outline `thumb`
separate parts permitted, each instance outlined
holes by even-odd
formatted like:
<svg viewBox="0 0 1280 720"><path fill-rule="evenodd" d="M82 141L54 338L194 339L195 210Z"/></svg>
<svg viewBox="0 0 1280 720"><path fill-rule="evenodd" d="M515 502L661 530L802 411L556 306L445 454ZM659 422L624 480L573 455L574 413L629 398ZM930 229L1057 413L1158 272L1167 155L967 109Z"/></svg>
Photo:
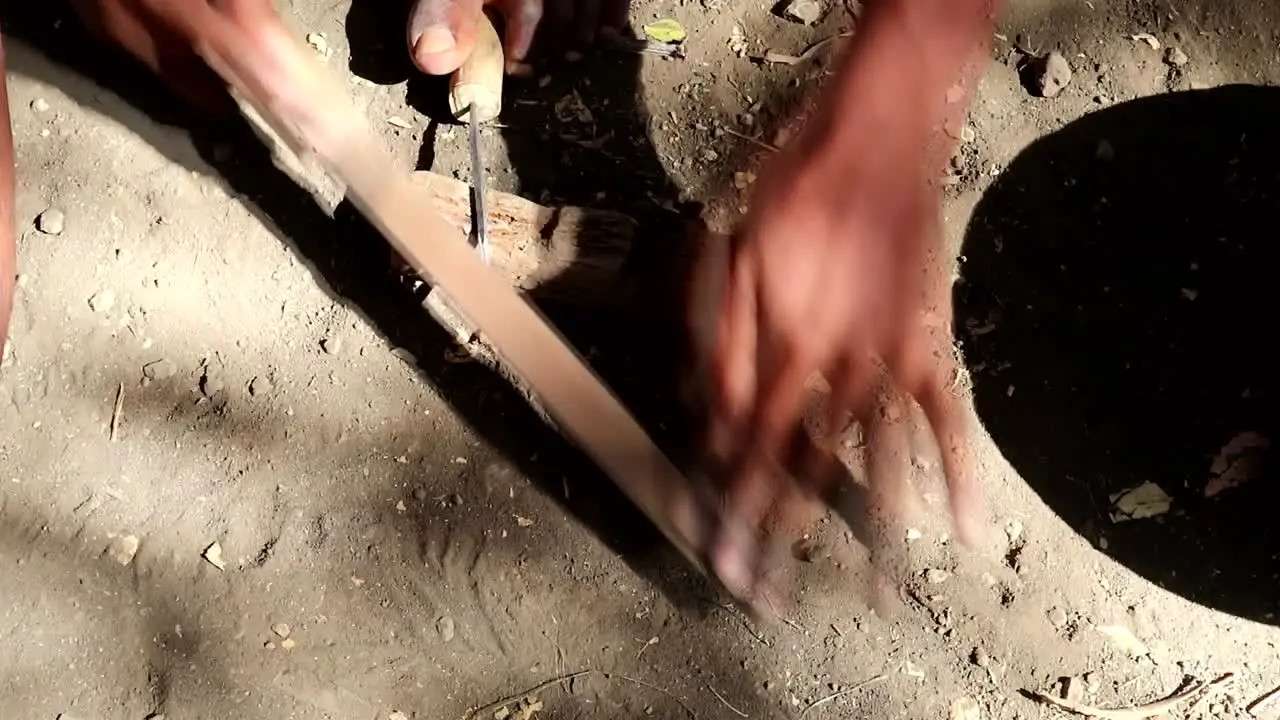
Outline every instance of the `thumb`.
<svg viewBox="0 0 1280 720"><path fill-rule="evenodd" d="M482 11L482 0L417 0L411 12L408 28L408 42L412 59L417 67L424 72L433 75L447 75L458 69L470 54L475 43L477 23Z"/></svg>

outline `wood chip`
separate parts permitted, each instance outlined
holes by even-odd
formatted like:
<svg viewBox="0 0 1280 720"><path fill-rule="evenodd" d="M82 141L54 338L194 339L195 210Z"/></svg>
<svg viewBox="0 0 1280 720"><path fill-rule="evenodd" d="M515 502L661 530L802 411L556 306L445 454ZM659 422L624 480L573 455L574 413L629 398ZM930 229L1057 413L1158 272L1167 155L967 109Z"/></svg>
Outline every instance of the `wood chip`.
<svg viewBox="0 0 1280 720"><path fill-rule="evenodd" d="M221 571L226 569L226 563L223 557L222 549L219 542L215 541L206 547L201 556L208 562Z"/></svg>

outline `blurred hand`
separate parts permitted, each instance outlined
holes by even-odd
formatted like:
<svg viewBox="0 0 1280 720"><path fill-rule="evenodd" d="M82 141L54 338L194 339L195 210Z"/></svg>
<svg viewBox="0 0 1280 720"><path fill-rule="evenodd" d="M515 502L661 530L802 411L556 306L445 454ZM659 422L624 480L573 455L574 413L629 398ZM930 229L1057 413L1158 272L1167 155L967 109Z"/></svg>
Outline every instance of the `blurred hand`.
<svg viewBox="0 0 1280 720"><path fill-rule="evenodd" d="M830 384L827 427L837 431L859 421L868 440L869 510L879 530L873 560L892 542L902 545L903 535L894 536L908 503L910 400L918 401L938 441L961 540L974 539L977 492L966 447L967 408L952 389L957 368L951 340L950 261L941 243L938 191L935 186L936 152L914 122L892 123L892 98L877 106L878 115L857 111L815 117L762 171L748 215L733 239L725 281L707 341L712 399L707 449L724 479L727 510L739 526L757 527L797 485L811 496L830 497L832 479L846 476L823 470L832 457L817 457L810 443L800 442L807 380L819 372ZM756 540L725 531L712 541L708 563L737 596L751 598L760 590L763 552ZM875 98L863 98L864 107L874 107Z"/></svg>
<svg viewBox="0 0 1280 720"><path fill-rule="evenodd" d="M448 75L462 65L474 47L476 27L486 5L503 18L503 44L508 72L517 73L524 71L534 41L556 47L565 53L585 50L597 40L615 36L626 26L630 0L417 0L411 13L408 28L408 40L412 58L419 69L433 75Z"/></svg>

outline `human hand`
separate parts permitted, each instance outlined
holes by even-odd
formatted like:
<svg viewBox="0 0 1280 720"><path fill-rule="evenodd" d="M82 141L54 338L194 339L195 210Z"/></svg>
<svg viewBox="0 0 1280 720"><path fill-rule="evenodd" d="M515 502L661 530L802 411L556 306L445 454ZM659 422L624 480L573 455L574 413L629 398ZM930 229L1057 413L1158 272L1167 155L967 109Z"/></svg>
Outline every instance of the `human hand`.
<svg viewBox="0 0 1280 720"><path fill-rule="evenodd" d="M845 112L837 124L832 108L823 109L762 171L747 218L735 234L714 316L700 331L709 368L711 403L707 448L724 486L726 510L738 527L757 527L800 492L827 499L846 473L833 471L831 452L819 452L802 427L807 381L818 372L829 382L825 426L837 432L857 421L867 441L867 508L873 561L881 570L903 543L901 515L908 508L912 401L918 402L938 442L960 540L976 539L978 494L967 446L967 408L952 389L958 367L951 341L950 261L941 243L936 151L920 124L891 122L893 113ZM763 590L764 552L759 539L724 530L710 544L708 564L734 594L749 600ZM713 262L708 262L699 281L715 286ZM892 98L876 107L873 98L863 97L864 107L892 108Z"/></svg>
<svg viewBox="0 0 1280 720"><path fill-rule="evenodd" d="M607 39L618 34L627 23L629 0L416 0L408 25L408 40L411 56L419 69L431 75L447 75L460 67L470 54L475 44L477 25L486 6L494 10L504 19L503 45L508 73L523 73L535 38L571 53L585 49L598 39Z"/></svg>
<svg viewBox="0 0 1280 720"><path fill-rule="evenodd" d="M73 9L91 33L122 48L158 75L180 97L200 110L217 111L231 106L224 83L195 51L197 29L211 13L249 31L265 21L280 22L272 0L202 0L198 3L179 0L72 0Z"/></svg>

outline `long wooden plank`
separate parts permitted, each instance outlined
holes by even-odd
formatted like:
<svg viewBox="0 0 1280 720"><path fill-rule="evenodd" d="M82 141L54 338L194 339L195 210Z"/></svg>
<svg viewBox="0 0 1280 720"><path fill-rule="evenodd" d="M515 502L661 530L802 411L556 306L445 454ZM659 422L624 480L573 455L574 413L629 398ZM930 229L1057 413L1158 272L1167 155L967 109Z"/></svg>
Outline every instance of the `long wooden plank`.
<svg viewBox="0 0 1280 720"><path fill-rule="evenodd" d="M701 553L707 531L720 519L718 507L684 477L609 389L533 307L479 259L462 235L434 210L427 197L372 134L365 119L313 57L278 23L257 23L251 28L231 24L211 10L193 35L201 39L200 51L213 67L298 154L312 153L347 185L347 194L399 253L446 292L453 303L477 325L508 366L526 382L558 424L606 472L693 566L705 571Z"/></svg>

